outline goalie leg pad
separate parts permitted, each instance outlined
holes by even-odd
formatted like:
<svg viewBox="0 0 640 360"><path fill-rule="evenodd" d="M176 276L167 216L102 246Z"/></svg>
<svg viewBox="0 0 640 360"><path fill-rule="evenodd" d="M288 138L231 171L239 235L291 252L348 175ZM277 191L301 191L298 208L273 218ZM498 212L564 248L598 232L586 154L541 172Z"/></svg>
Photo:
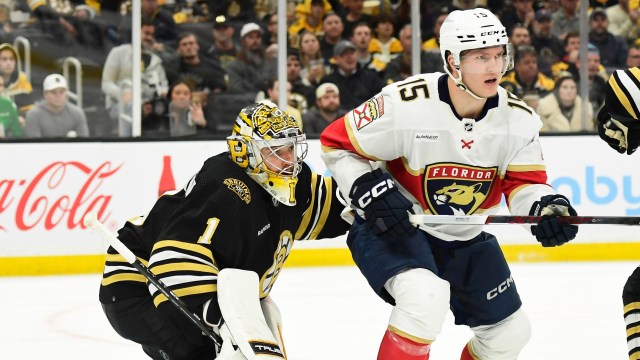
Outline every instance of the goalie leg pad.
<svg viewBox="0 0 640 360"><path fill-rule="evenodd" d="M416 268L399 273L386 282L385 288L394 299L396 303L391 314L389 325L423 343L428 343L435 340L441 329L447 313L449 309L450 291L448 282L439 278L431 271L421 268Z"/></svg>
<svg viewBox="0 0 640 360"><path fill-rule="evenodd" d="M471 328L475 335L468 345L477 358L485 360L510 360L517 359L519 354L531 337L531 325L527 315L522 309L518 309L515 313L498 323L491 325L484 325Z"/></svg>
<svg viewBox="0 0 640 360"><path fill-rule="evenodd" d="M284 358L284 354L266 322L260 303L259 294L259 281L256 272L228 268L220 271L218 275L218 302L224 321L230 332L231 336L244 356L249 360Z"/></svg>
<svg viewBox="0 0 640 360"><path fill-rule="evenodd" d="M278 342L278 344L282 350L286 360L286 350L284 344L282 333L282 321L281 314L277 305L270 296L268 296L260 301L261 306L266 322L272 333Z"/></svg>

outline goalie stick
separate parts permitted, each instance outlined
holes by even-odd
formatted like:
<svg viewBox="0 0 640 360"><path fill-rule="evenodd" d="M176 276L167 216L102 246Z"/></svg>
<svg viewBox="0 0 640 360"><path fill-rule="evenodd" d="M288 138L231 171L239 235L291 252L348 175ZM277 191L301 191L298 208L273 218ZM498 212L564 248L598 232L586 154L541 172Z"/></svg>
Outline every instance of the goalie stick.
<svg viewBox="0 0 640 360"><path fill-rule="evenodd" d="M423 215L409 214L409 220L416 225L490 225L499 224L503 225L508 224L536 224L543 218L540 216L522 216L500 215L466 215L462 216L448 215ZM626 216L560 216L559 218L562 223L577 225L597 224L600 225L640 225L640 217Z"/></svg>
<svg viewBox="0 0 640 360"><path fill-rule="evenodd" d="M136 257L131 250L130 250L114 235L97 219L97 215L93 212L89 212L84 217L83 222L85 227L93 229L117 251L124 257L126 261L136 269L164 295L172 303L195 325L220 348L223 342L220 336L215 333L203 323L201 319L196 315L188 310L187 305L167 287L141 262Z"/></svg>

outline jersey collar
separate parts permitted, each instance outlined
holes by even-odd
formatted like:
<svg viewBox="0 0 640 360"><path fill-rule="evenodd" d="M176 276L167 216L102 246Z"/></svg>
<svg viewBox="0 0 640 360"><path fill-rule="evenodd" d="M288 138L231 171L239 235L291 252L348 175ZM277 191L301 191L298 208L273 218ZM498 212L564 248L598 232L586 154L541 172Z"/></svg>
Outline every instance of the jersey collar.
<svg viewBox="0 0 640 360"><path fill-rule="evenodd" d="M447 82L449 75L444 73L438 80L438 91L439 97L441 101L447 103L450 107L453 113L459 120L463 119L456 111L451 101L450 94L448 89ZM474 120L478 121L482 120L486 115L491 108L497 108L499 100L499 95L498 95L488 98L482 111L480 115Z"/></svg>

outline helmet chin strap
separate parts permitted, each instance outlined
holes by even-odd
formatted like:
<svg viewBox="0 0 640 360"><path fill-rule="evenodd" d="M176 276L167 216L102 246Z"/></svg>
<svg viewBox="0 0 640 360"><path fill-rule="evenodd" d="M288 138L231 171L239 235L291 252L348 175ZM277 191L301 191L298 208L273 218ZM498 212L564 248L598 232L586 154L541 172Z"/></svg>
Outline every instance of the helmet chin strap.
<svg viewBox="0 0 640 360"><path fill-rule="evenodd" d="M458 65L457 67L456 65L456 70L457 70L459 74L459 78L454 77L447 67L444 68L447 73L452 79L457 87L466 92L474 98L478 100L485 100L488 98L478 96L473 92L464 84L462 80L462 75Z"/></svg>

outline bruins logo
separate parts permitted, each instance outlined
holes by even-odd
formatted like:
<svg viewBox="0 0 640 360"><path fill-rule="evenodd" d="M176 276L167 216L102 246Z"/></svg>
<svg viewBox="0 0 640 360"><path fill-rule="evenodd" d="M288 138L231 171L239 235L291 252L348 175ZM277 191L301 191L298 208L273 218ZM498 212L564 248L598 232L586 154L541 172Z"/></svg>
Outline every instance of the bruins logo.
<svg viewBox="0 0 640 360"><path fill-rule="evenodd" d="M447 215L467 215L472 214L482 205L489 195L494 180L497 172L497 168L487 168L471 167L467 165L455 164L441 164L428 165L425 172L425 191L426 201L434 214Z"/></svg>
<svg viewBox="0 0 640 360"><path fill-rule="evenodd" d="M266 106L263 106L255 112L253 120L258 133L263 138L270 136L274 137L274 135L289 129L298 129L298 125L295 119L280 109Z"/></svg>
<svg viewBox="0 0 640 360"><path fill-rule="evenodd" d="M223 182L229 189L235 193L247 204L249 204L251 200L251 195L248 186L240 180L232 178L226 178Z"/></svg>

